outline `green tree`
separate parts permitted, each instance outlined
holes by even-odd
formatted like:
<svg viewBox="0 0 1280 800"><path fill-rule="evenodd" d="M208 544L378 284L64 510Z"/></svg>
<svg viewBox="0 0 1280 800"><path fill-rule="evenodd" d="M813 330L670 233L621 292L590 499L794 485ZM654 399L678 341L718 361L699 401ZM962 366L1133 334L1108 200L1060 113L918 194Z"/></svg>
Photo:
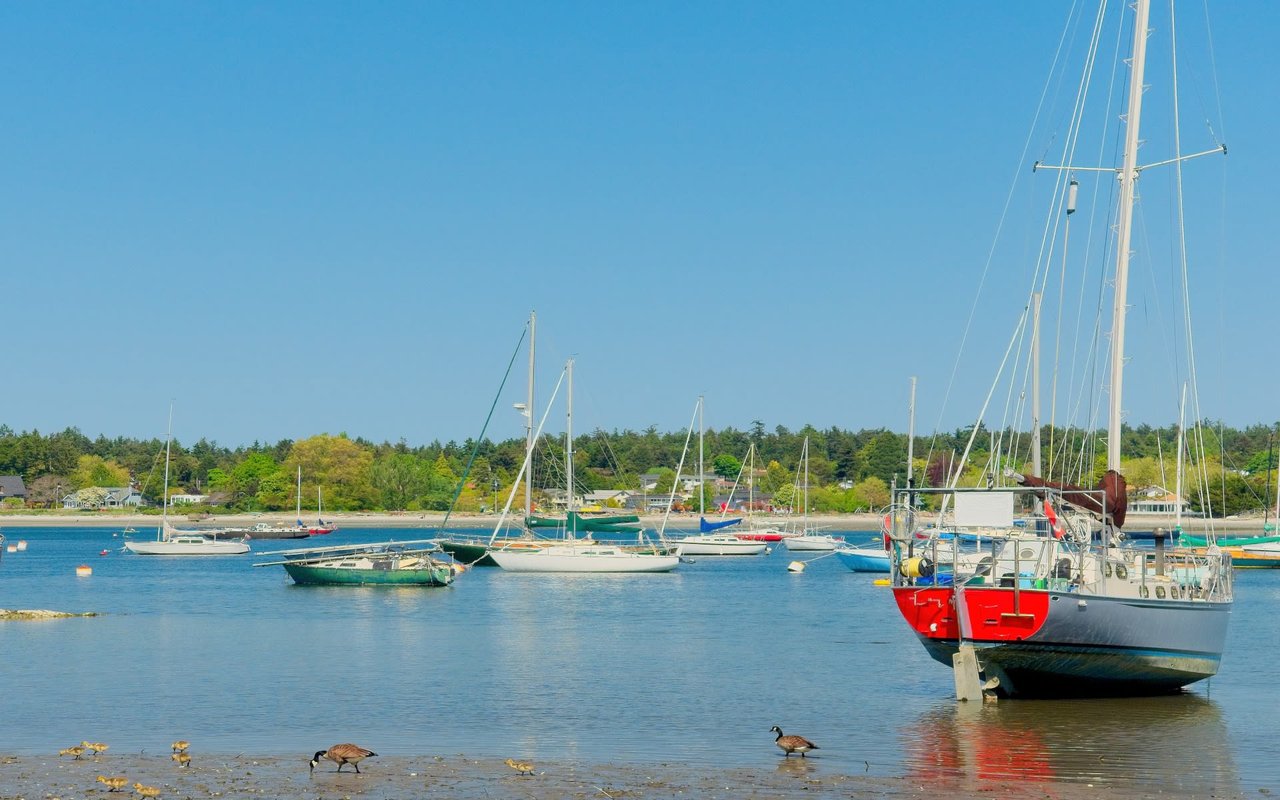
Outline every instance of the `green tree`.
<svg viewBox="0 0 1280 800"><path fill-rule="evenodd" d="M888 484L877 476L870 476L854 486L852 490L854 497L870 509L877 510L889 504L890 496Z"/></svg>
<svg viewBox="0 0 1280 800"><path fill-rule="evenodd" d="M656 487L651 491L655 494L670 494L675 484L676 474L674 470L664 467L653 470L657 475Z"/></svg>
<svg viewBox="0 0 1280 800"><path fill-rule="evenodd" d="M430 466L414 455L394 452L375 461L372 466L371 481L380 498L383 508L394 510L405 510L430 490L433 471Z"/></svg>
<svg viewBox="0 0 1280 800"><path fill-rule="evenodd" d="M722 454L716 456L713 460L713 470L716 474L725 479L731 481L737 478L742 468L742 464L735 456L727 454Z"/></svg>
<svg viewBox="0 0 1280 800"><path fill-rule="evenodd" d="M130 485L130 476L128 471L116 462L107 460L95 455L84 455L79 457L76 468L72 472L70 476L71 484L77 488L98 487L126 487Z"/></svg>
<svg viewBox="0 0 1280 800"><path fill-rule="evenodd" d="M294 442L283 464L285 471L291 474L300 466L303 474L303 507L310 508L309 499L317 497L317 488L323 489L326 507L335 510L356 510L374 507L377 494L371 482L373 455L372 447L367 447L351 440L344 435L334 436L323 434Z"/></svg>

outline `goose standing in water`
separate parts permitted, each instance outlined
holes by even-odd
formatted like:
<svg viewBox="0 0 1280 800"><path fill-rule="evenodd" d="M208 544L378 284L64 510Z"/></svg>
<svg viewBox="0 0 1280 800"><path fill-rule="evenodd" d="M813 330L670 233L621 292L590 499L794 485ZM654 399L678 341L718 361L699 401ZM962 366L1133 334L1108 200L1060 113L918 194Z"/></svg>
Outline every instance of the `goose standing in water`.
<svg viewBox="0 0 1280 800"><path fill-rule="evenodd" d="M817 745L803 737L796 735L784 735L779 726L773 726L769 731L778 733L775 741L778 747L784 751L786 757L788 757L794 752L798 752L804 758L806 751L820 749Z"/></svg>

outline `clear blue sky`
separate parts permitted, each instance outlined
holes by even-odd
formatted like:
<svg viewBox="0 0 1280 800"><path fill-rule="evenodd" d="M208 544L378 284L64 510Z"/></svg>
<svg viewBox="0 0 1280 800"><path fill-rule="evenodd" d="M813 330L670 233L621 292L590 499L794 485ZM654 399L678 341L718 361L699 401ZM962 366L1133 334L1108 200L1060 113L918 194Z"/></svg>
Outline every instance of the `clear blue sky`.
<svg viewBox="0 0 1280 800"><path fill-rule="evenodd" d="M0 245L5 277L7 347L0 419L15 429L78 427L88 435L161 435L171 399L181 440L207 436L228 445L330 432L417 443L476 435L529 309L538 310L543 389L566 356L576 355L578 427L683 429L699 393L707 395L709 426L905 427L908 375L921 376L918 429L962 427L975 414L1027 283L1025 277L988 279L1012 287L1007 308L980 315L972 364L944 411L940 399L1067 10L1068 3L328 3L59 3L0 4ZM1197 165L1219 197L1194 211L1216 227L1196 298L1203 413L1235 425L1276 421L1276 193L1280 6L1237 2L1212 19L1225 129L1203 64L1204 103L1232 151L1226 162ZM1177 413L1164 388L1148 396L1130 389L1129 421L1169 424ZM491 436L520 436L519 418L502 410ZM1135 296L1135 330L1155 317ZM523 393L522 368L503 407ZM1204 25L1199 3L1181 24ZM1018 231L1015 251L1036 234Z"/></svg>

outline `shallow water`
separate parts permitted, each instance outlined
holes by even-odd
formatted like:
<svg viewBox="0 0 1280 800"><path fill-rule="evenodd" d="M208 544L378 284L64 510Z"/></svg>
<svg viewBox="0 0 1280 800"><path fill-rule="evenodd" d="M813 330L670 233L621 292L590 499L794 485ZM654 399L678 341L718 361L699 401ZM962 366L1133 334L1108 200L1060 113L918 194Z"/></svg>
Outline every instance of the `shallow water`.
<svg viewBox="0 0 1280 800"><path fill-rule="evenodd" d="M1220 675L1180 696L1133 700L1025 701L966 707L953 702L951 672L928 658L893 607L889 592L831 559L777 550L765 557L705 558L660 575L540 576L474 568L447 588L293 587L279 567L252 568L258 552L315 544L421 538L426 531L352 529L304 542L253 542L254 554L239 557L169 558L124 555L110 529L7 529L8 541L28 540L29 549L0 558L0 607L100 612L97 618L0 624L0 749L21 754L49 753L83 739L107 741L116 752L161 751L175 738L191 739L206 753L304 754L349 739L388 755L459 753L608 762L676 761L714 766L757 765L778 757L768 729L775 724L816 741L822 748L796 770L916 777L963 788L1013 778L1210 794L1280 787L1280 700L1272 652L1280 637L1280 572L1241 570L1227 654ZM786 564L812 559L802 574L787 573ZM75 577L78 563L93 567L92 577Z"/></svg>

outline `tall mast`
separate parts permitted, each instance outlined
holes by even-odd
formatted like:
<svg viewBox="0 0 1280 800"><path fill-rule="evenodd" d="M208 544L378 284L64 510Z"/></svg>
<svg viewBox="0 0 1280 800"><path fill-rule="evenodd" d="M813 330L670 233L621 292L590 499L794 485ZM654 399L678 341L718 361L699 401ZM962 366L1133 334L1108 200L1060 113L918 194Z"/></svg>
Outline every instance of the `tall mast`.
<svg viewBox="0 0 1280 800"><path fill-rule="evenodd" d="M1121 456L1121 426L1125 323L1128 272L1135 187L1139 172L1137 161L1148 29L1149 0L1136 0L1129 93L1123 165L1119 174L1120 189L1111 350L1111 381L1107 449L1107 469L1119 471Z"/></svg>
<svg viewBox="0 0 1280 800"><path fill-rule="evenodd" d="M531 311L529 322L529 358L527 400L525 409L526 425L526 459L531 459L532 452L534 447L534 429L532 418L534 411L535 351L536 312ZM524 509L524 516L527 521L532 513L532 465L526 477L526 485Z"/></svg>
<svg viewBox="0 0 1280 800"><path fill-rule="evenodd" d="M299 463L297 469L296 492L296 516L297 524L301 525L302 523L300 509L301 511L301 468Z"/></svg>
<svg viewBox="0 0 1280 800"><path fill-rule="evenodd" d="M573 437L572 430L573 402L573 359L569 359L566 365L567 391L566 438L566 474L568 495L567 496L567 519L571 520L574 509Z"/></svg>
<svg viewBox="0 0 1280 800"><path fill-rule="evenodd" d="M915 399L917 379L914 375L910 380L909 421L908 439L907 468L906 474L908 488L912 488L913 474L914 429L915 425Z"/></svg>
<svg viewBox="0 0 1280 800"><path fill-rule="evenodd" d="M1031 444L1032 476L1037 477L1042 477L1041 460L1040 388L1040 315L1042 295L1037 291L1033 296L1032 363L1032 404L1031 409L1032 419Z"/></svg>
<svg viewBox="0 0 1280 800"><path fill-rule="evenodd" d="M1181 530L1182 499L1184 435L1184 415L1186 391L1186 383L1183 384L1179 409L1179 422L1177 442L1175 485L1176 504L1175 509L1175 530Z"/></svg>
<svg viewBox="0 0 1280 800"><path fill-rule="evenodd" d="M698 402L699 432L699 476L698 480L699 494L699 510L700 516L705 515L705 491L703 483L705 471L704 466L704 419L703 415L704 409L704 397L699 395Z"/></svg>
<svg viewBox="0 0 1280 800"><path fill-rule="evenodd" d="M172 425L173 407L171 403L166 440L166 454L164 480L164 488L162 508L162 522L160 540L167 540L168 536L167 523L167 512L169 504L168 486L169 482L170 460L170 456L172 432Z"/></svg>

